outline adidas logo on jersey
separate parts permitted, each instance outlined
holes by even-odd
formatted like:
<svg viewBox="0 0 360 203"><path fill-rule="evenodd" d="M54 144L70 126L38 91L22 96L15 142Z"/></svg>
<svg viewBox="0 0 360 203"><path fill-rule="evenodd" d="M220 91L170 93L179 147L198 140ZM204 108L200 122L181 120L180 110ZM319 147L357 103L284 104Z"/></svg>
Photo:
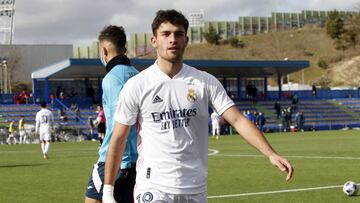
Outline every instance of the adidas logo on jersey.
<svg viewBox="0 0 360 203"><path fill-rule="evenodd" d="M158 95L156 95L152 102L153 104L156 103L163 102L163 98L162 100Z"/></svg>

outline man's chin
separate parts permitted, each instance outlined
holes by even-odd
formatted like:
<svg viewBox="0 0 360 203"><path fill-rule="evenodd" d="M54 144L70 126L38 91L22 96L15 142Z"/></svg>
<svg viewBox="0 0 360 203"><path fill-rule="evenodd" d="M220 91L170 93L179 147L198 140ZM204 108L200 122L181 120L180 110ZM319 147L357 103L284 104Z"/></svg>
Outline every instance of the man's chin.
<svg viewBox="0 0 360 203"><path fill-rule="evenodd" d="M178 56L174 56L174 57L169 56L169 57L164 58L165 60L170 62L173 63L182 62L182 58Z"/></svg>

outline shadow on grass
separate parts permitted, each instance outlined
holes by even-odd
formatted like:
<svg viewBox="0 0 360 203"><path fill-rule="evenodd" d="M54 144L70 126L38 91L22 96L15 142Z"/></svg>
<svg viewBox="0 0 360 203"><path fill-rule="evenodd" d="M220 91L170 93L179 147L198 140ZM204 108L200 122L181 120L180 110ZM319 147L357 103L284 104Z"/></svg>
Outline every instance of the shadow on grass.
<svg viewBox="0 0 360 203"><path fill-rule="evenodd" d="M23 167L30 167L46 165L46 163L37 163L33 164L18 164L2 165L0 163L0 168L8 168Z"/></svg>

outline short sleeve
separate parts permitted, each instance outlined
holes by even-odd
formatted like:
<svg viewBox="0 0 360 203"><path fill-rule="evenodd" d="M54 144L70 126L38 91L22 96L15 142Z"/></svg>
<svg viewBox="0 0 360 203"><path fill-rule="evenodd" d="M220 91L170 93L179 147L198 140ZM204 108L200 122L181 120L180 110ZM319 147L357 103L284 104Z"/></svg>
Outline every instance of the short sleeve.
<svg viewBox="0 0 360 203"><path fill-rule="evenodd" d="M220 115L221 115L229 108L235 105L235 104L232 99L228 96L224 88L218 79L213 76L209 74L208 75L207 86L209 98L209 103L212 108Z"/></svg>
<svg viewBox="0 0 360 203"><path fill-rule="evenodd" d="M124 86L120 93L118 102L115 114L115 121L125 125L134 125L136 122L139 109L139 104L140 98L138 89L134 80L130 79Z"/></svg>

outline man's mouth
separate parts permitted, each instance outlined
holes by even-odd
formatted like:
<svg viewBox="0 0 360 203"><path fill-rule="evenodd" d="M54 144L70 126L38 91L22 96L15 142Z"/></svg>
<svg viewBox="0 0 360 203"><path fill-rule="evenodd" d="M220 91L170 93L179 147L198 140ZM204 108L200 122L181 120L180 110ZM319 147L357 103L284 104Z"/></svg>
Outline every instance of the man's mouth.
<svg viewBox="0 0 360 203"><path fill-rule="evenodd" d="M172 47L168 48L168 50L175 51L177 50L177 47Z"/></svg>

